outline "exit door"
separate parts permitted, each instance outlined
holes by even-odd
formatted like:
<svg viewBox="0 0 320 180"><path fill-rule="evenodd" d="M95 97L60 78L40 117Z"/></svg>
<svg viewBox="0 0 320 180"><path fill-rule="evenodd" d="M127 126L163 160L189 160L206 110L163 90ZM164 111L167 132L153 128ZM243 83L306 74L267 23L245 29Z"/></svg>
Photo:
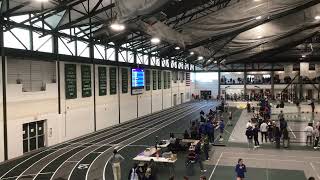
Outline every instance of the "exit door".
<svg viewBox="0 0 320 180"><path fill-rule="evenodd" d="M177 104L177 94L174 94L173 97L173 106L176 106Z"/></svg>
<svg viewBox="0 0 320 180"><path fill-rule="evenodd" d="M32 151L40 148L45 147L45 133L44 129L45 125L45 121L43 120L44 121L40 121L23 124L23 151L24 153Z"/></svg>
<svg viewBox="0 0 320 180"><path fill-rule="evenodd" d="M181 93L180 95L181 105L184 101L184 93Z"/></svg>

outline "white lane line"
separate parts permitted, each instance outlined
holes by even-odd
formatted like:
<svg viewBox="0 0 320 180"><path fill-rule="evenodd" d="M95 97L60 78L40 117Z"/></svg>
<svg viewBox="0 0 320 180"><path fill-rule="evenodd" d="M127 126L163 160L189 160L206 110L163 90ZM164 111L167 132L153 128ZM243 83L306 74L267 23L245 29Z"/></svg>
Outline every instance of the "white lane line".
<svg viewBox="0 0 320 180"><path fill-rule="evenodd" d="M0 180L4 180L11 179L9 180L13 179L16 179L20 176L12 176L10 177L3 178ZM29 176L34 176L37 174L25 174L27 175L23 175L22 178L31 177ZM40 173L45 175L46 174L53 174L53 172L47 172L45 173Z"/></svg>
<svg viewBox="0 0 320 180"><path fill-rule="evenodd" d="M223 153L222 151L215 165L213 170L212 171L210 175L209 180L211 180L216 169L223 155Z"/></svg>
<svg viewBox="0 0 320 180"><path fill-rule="evenodd" d="M269 180L269 177L268 168L266 168L266 176L267 180Z"/></svg>
<svg viewBox="0 0 320 180"><path fill-rule="evenodd" d="M227 152L229 151L223 153L228 154L235 154L250 155L262 156L267 157L283 157L283 155L276 155L260 154L249 153L233 152ZM310 156L306 157L302 157L305 159L319 159L320 157ZM301 156L286 156L284 157L291 158L301 158Z"/></svg>
<svg viewBox="0 0 320 180"><path fill-rule="evenodd" d="M293 135L295 139L297 138L295 134L294 132L293 134L293 131L290 126L288 126L289 130Z"/></svg>
<svg viewBox="0 0 320 180"><path fill-rule="evenodd" d="M168 126L182 119L182 118L187 116L199 110L204 107L206 107L209 105L203 105L205 106L200 106L197 110L187 114L180 118L177 118L177 120L173 121L168 124L165 125L161 127L156 129L156 130L146 134L139 138L122 147L119 149L117 150L120 151L122 149L135 142L146 137L147 136L156 132L163 128ZM105 174L107 165L109 162L112 156L110 156L106 163L105 164L105 165L103 169L103 180L107 180L105 178ZM87 180L89 169L87 172L86 179ZM98 159L97 157L95 160Z"/></svg>
<svg viewBox="0 0 320 180"><path fill-rule="evenodd" d="M318 172L312 162L309 163L313 170L315 172L318 179L319 180L320 180L320 174L319 176Z"/></svg>

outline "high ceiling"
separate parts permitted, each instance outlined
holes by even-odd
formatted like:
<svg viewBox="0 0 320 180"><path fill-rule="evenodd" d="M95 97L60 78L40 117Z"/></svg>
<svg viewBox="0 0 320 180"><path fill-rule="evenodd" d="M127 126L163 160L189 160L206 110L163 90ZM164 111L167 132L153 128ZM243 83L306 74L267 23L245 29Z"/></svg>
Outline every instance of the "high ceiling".
<svg viewBox="0 0 320 180"><path fill-rule="evenodd" d="M25 28L38 22L44 22L50 31L45 33L58 33L62 35L74 27L80 29L73 35L101 43L108 43L112 42L117 45L126 44L128 48L158 54L164 57L173 57L203 66L209 66L218 62L227 63L261 62L296 61L301 59L306 60L316 60L319 55L318 51L320 15L320 0L151 0L149 4L141 0L115 0L95 0L1 0L0 4L3 21L6 25L6 30L18 26ZM122 19L118 14L121 4L127 2L139 4L140 12L133 12L136 16L131 15L125 19L126 29L121 32L112 31L108 26L116 20ZM160 44L154 44L150 42L151 37L159 35L162 40ZM20 21L14 18L24 14L30 14L29 18ZM190 55L191 51L197 54ZM197 58L203 55L203 59ZM174 48L180 46L179 50Z"/></svg>

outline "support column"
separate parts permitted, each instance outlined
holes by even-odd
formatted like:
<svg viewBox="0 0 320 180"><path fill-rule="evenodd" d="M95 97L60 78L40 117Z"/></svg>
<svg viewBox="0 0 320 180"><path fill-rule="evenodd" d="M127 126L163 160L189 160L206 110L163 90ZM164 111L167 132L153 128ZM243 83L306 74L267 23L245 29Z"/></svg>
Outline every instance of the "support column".
<svg viewBox="0 0 320 180"><path fill-rule="evenodd" d="M2 70L2 83L3 109L3 130L4 154L4 160L8 160L8 146L7 129L7 96L6 91L7 81L6 62L5 52L4 45L4 35L3 28L4 27L0 26L0 44L1 52ZM2 19L1 17L0 22L2 22L3 22Z"/></svg>
<svg viewBox="0 0 320 180"><path fill-rule="evenodd" d="M218 62L218 94L219 100L221 97L221 69L220 62Z"/></svg>
<svg viewBox="0 0 320 180"><path fill-rule="evenodd" d="M244 81L244 96L247 101L247 67L245 63L244 65L244 79L243 77Z"/></svg>
<svg viewBox="0 0 320 180"><path fill-rule="evenodd" d="M271 90L272 100L276 99L275 98L274 87L274 64L272 64L271 71Z"/></svg>
<svg viewBox="0 0 320 180"><path fill-rule="evenodd" d="M303 87L302 82L301 69L300 69L298 73L299 89L298 87L299 91L299 100L302 101L303 97L303 93L302 89Z"/></svg>

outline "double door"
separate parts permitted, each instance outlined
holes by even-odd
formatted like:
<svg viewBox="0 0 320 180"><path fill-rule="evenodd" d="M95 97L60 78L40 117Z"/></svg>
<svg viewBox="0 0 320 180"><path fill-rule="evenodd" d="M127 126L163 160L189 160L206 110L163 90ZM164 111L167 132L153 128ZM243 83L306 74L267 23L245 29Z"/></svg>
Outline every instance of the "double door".
<svg viewBox="0 0 320 180"><path fill-rule="evenodd" d="M40 121L23 124L23 153L29 152L40 148L45 147L45 121L44 120Z"/></svg>

